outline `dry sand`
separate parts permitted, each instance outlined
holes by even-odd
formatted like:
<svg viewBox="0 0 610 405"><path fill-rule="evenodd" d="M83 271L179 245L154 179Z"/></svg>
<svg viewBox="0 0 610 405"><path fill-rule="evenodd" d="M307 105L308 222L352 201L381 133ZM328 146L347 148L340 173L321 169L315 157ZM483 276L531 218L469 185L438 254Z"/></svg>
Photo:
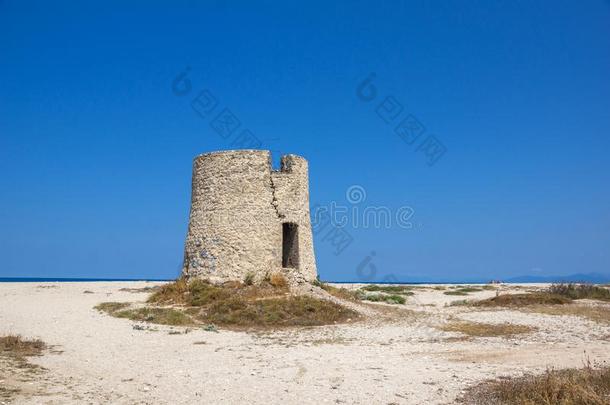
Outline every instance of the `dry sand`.
<svg viewBox="0 0 610 405"><path fill-rule="evenodd" d="M185 328L143 324L98 313L93 307L103 301L144 301L148 293L120 291L124 288L139 288L160 284L143 282L90 282L86 283L0 283L0 335L19 334L28 338L39 338L53 347L43 355L29 360L46 370L24 376L9 364L0 362L0 388L22 390L12 399L16 403L111 403L115 404L246 403L446 404L453 403L468 386L489 378L543 371L548 367L581 367L584 361L606 362L610 360L610 325L571 316L557 316L506 310L485 310L444 305L466 297L444 295L442 290L418 289L405 306L370 304L368 319L354 324L251 333L221 330L217 333L196 329L184 334ZM510 338L499 337L465 339L458 333L444 332L437 328L451 319L496 323L509 322L537 327L538 331ZM471 293L467 299L494 296L494 291ZM503 291L536 288L503 285Z"/></svg>

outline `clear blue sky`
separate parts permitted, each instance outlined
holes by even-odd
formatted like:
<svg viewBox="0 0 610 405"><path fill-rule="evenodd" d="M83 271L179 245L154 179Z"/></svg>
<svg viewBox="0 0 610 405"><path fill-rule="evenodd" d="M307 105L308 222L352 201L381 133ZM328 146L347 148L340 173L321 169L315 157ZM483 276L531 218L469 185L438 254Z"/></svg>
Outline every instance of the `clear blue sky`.
<svg viewBox="0 0 610 405"><path fill-rule="evenodd" d="M610 1L314 2L137 2L39 2L0 0L0 277L51 277L172 278L178 274L188 219L192 157L203 152L232 148L231 141L221 138L190 106L190 100L206 88L260 140L266 149L301 154L310 160L311 204L346 203L346 188L357 184L366 190L366 203L395 210L405 205L414 208L413 228L365 229L347 226L354 242L338 256L322 232L316 235L318 270L324 280L359 280L358 266L371 253L376 276L416 280L498 278L527 274L610 273ZM404 106L398 121L411 113L427 128L421 139L434 134L447 150L432 167L423 151L403 141L375 110L388 95ZM172 80L188 66L192 91L183 97L172 93ZM367 103L357 96L357 86L373 71L377 98Z"/></svg>

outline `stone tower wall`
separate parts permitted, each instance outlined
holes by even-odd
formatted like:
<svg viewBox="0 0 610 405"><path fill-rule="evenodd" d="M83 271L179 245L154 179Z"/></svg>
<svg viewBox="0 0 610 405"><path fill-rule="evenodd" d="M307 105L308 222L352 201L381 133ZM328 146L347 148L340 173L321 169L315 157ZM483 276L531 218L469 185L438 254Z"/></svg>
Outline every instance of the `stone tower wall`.
<svg viewBox="0 0 610 405"><path fill-rule="evenodd" d="M299 260L300 273L308 280L316 280L317 273L314 254L312 231L310 219L309 196L308 163L306 159L295 155L286 155L281 158L281 170L271 172L271 177L273 182L277 211L282 222L297 223L299 232L298 242L300 255ZM312 252L309 254L302 254L305 252Z"/></svg>
<svg viewBox="0 0 610 405"><path fill-rule="evenodd" d="M281 171L272 171L270 152L266 151L248 150L206 153L195 158L193 166L191 207L182 274L187 277L200 277L215 282L244 279L248 273L259 279L270 273L283 271L290 279L313 281L316 275L309 209L308 166L304 158L294 155L283 156ZM283 222L290 222L298 225L298 241L299 263L298 268L282 268Z"/></svg>

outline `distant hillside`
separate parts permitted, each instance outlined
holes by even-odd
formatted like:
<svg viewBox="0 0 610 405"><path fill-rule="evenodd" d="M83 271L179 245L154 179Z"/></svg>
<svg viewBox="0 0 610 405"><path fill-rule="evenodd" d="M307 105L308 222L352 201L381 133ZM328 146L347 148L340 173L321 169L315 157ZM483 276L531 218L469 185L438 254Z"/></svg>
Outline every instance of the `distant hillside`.
<svg viewBox="0 0 610 405"><path fill-rule="evenodd" d="M577 273L577 274L558 276L548 276L526 275L511 278L503 280L502 281L510 283L541 283L564 282L577 282L600 283L606 283L610 282L610 275L605 275L597 273Z"/></svg>

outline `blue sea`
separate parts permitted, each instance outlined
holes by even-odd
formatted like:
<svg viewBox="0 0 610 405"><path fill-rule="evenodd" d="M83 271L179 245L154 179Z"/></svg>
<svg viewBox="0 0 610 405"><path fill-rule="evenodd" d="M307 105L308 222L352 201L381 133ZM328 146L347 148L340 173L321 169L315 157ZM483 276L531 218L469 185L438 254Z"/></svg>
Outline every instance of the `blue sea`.
<svg viewBox="0 0 610 405"><path fill-rule="evenodd" d="M174 281L169 279L122 279L100 278L44 278L14 277L10 277L6 278L0 277L0 282L97 282L120 281Z"/></svg>

